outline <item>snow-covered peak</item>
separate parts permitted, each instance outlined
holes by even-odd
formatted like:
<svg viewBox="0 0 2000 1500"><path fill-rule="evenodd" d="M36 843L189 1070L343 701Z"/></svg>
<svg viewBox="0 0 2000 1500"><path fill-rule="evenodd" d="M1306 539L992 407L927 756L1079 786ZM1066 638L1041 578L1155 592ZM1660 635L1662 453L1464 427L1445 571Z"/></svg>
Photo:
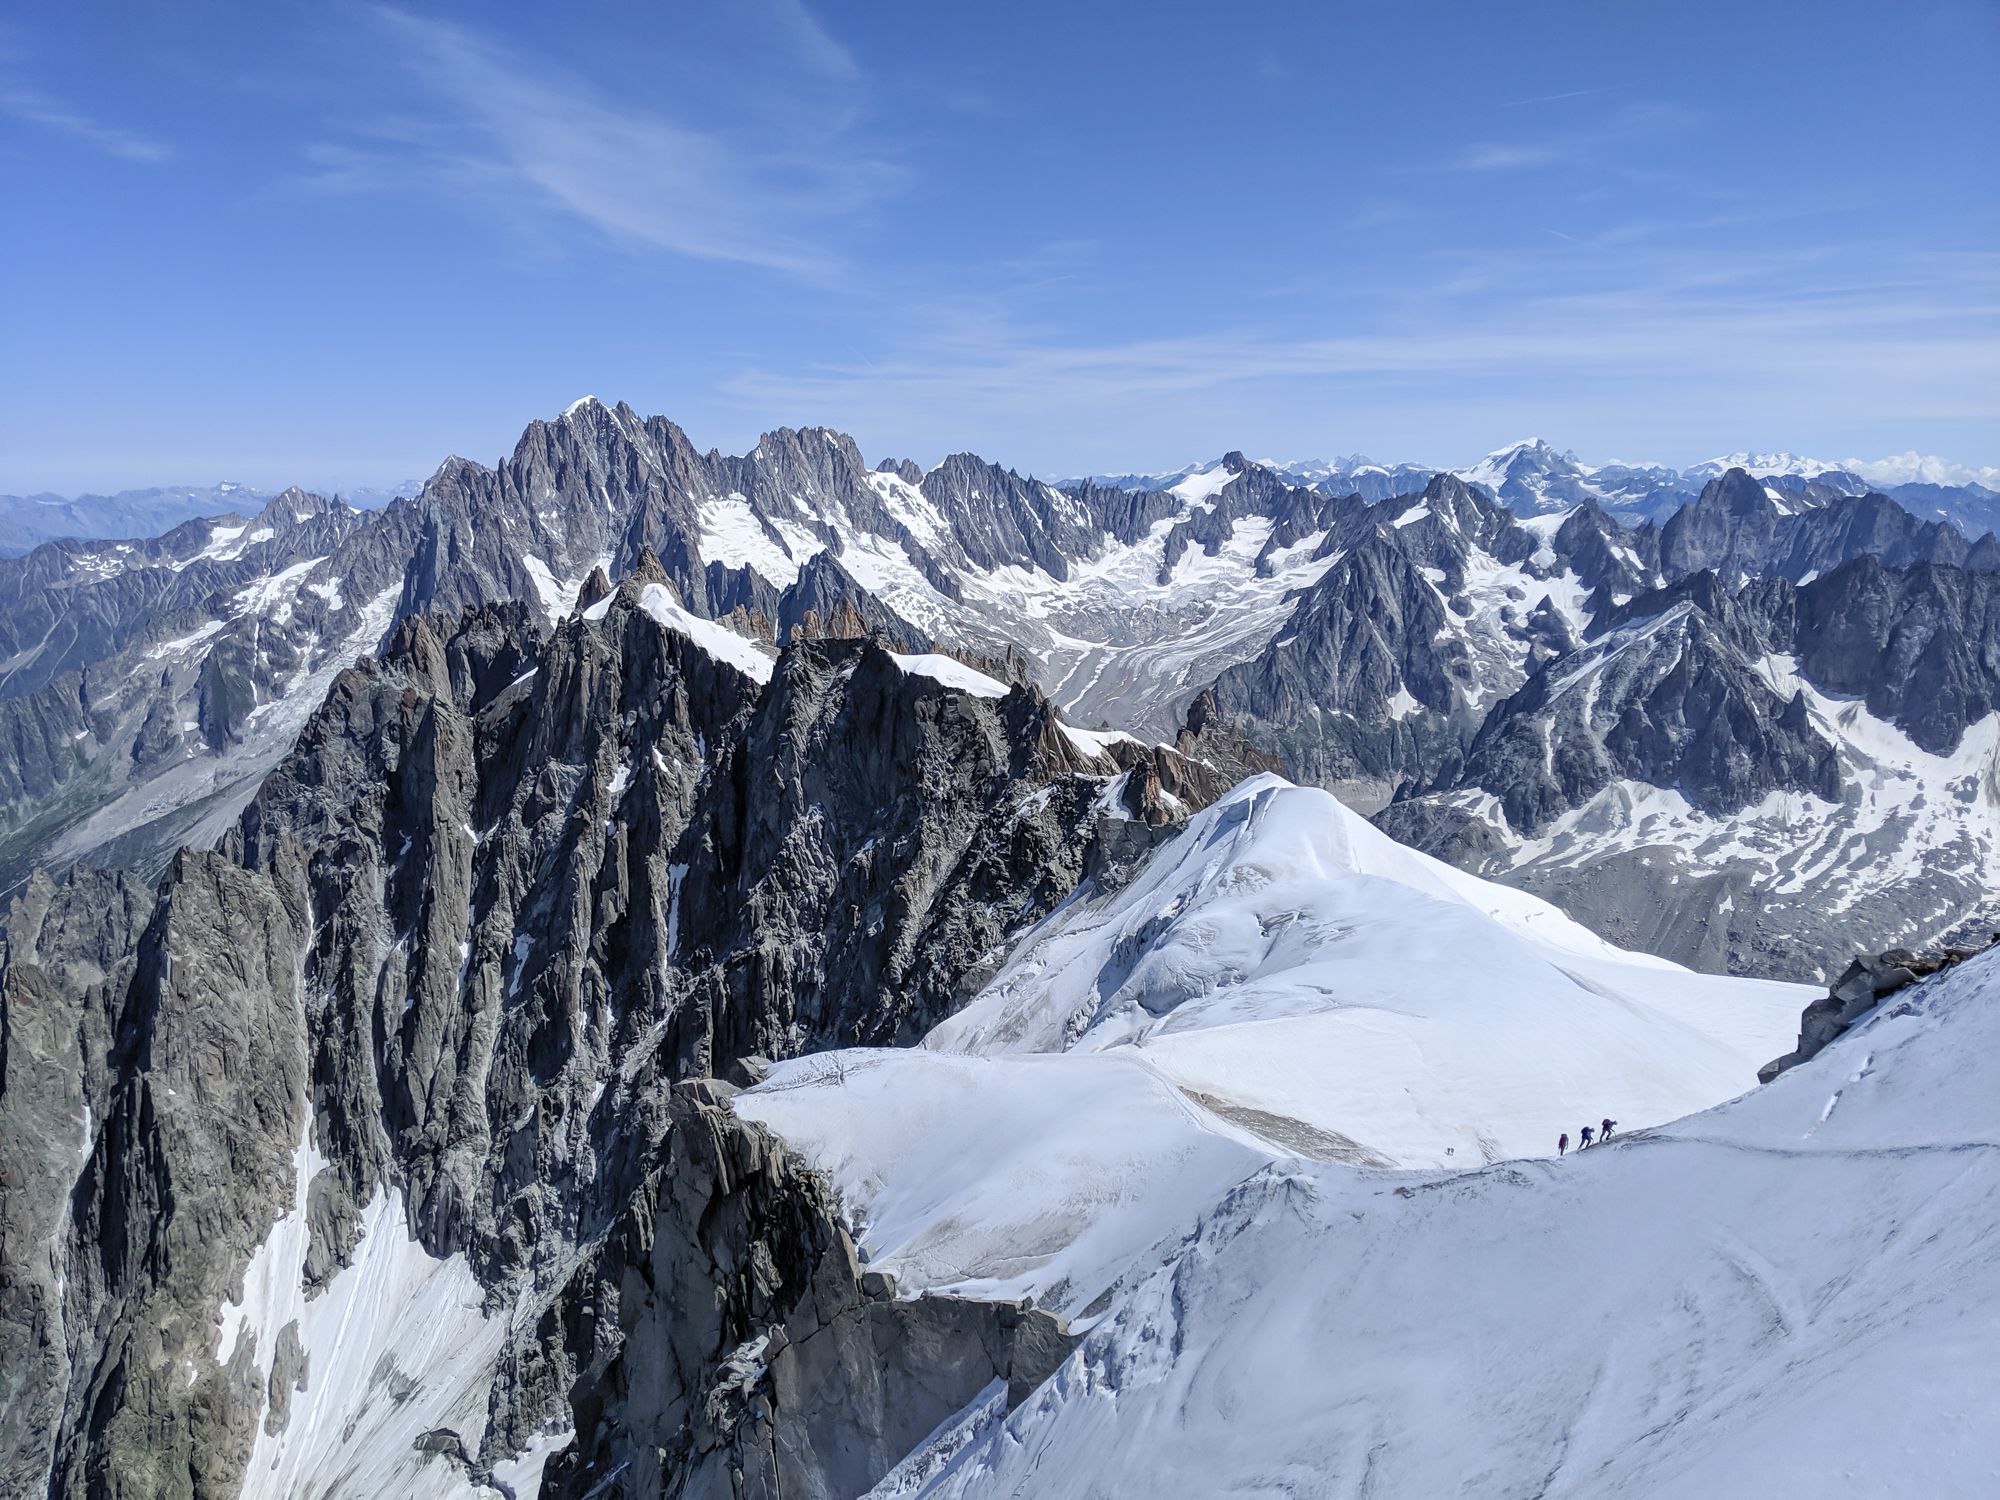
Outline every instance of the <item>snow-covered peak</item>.
<svg viewBox="0 0 2000 1500"><path fill-rule="evenodd" d="M1554 1157L1558 1134L1608 1116L1630 1131L1716 1103L1750 1088L1763 1056L1791 1045L1806 988L1701 975L1610 947L1535 897L1489 885L1394 843L1325 793L1266 776L1244 783L1153 854L1129 886L1103 897L1086 890L1033 930L992 984L916 1049L858 1049L784 1062L732 1107L774 1129L839 1188L869 1264L897 1277L902 1291L1033 1297L1064 1316L1088 1316L1133 1258L1269 1162L1300 1158L1364 1167L1469 1166L1507 1157Z"/></svg>
<svg viewBox="0 0 2000 1500"><path fill-rule="evenodd" d="M1548 514L1571 509L1588 498L1599 496L1600 491L1588 482L1595 470L1579 462L1574 453L1559 453L1541 438L1530 438L1493 451L1472 467L1454 471L1460 479L1483 490L1522 515Z"/></svg>
<svg viewBox="0 0 2000 1500"><path fill-rule="evenodd" d="M1448 1151L1542 1154L1571 1117L1654 1123L1715 1103L1754 1084L1758 1065L1790 1043L1804 988L1694 974L1662 960L1614 949L1545 901L1480 880L1396 843L1325 792L1260 775L1203 812L1114 897L1068 904L1029 935L994 982L925 1041L932 1050L992 1056L1023 1052L1100 1052L1140 1043L1150 1064L1185 1089L1298 1120L1352 1142L1378 1163L1444 1164Z"/></svg>
<svg viewBox="0 0 2000 1500"><path fill-rule="evenodd" d="M1767 453L1738 452L1697 463L1684 471L1686 477L1700 479L1719 477L1731 469L1742 468L1756 477L1793 476L1809 479L1841 467L1833 463L1789 453Z"/></svg>
<svg viewBox="0 0 2000 1500"><path fill-rule="evenodd" d="M1565 457L1541 437L1529 437L1505 445L1488 453L1474 469L1485 469L1502 474L1511 466L1526 458L1545 463L1561 462ZM1575 457L1573 453L1567 456L1573 462Z"/></svg>

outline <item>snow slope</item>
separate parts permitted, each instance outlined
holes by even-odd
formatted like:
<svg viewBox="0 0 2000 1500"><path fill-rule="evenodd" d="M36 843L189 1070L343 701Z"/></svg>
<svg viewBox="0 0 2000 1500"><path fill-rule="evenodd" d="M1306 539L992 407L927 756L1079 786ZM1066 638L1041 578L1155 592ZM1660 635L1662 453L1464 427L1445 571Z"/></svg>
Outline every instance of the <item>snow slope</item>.
<svg viewBox="0 0 2000 1500"><path fill-rule="evenodd" d="M678 603L670 589L658 583L648 583L640 590L640 608L659 623L691 639L711 657L740 670L760 683L767 683L775 670L775 652L713 621L691 614ZM602 600L585 613L586 618L601 618L608 610L608 601Z"/></svg>
<svg viewBox="0 0 2000 1500"><path fill-rule="evenodd" d="M487 1312L484 1290L460 1253L442 1261L429 1255L408 1232L401 1189L378 1190L362 1215L362 1236L354 1260L309 1301L302 1288L309 1235L307 1187L325 1163L313 1144L310 1125L295 1155L297 1185L292 1210L279 1219L245 1271L243 1302L222 1307L218 1363L247 1356L267 1381L283 1328L293 1325L307 1364L280 1431L260 1419L242 1490L243 1500L279 1500L308 1493L322 1500L395 1494L410 1500L488 1500L506 1491L472 1484L463 1465L441 1450L417 1447L419 1437L445 1429L460 1434L466 1450L476 1450L486 1425L491 1378L511 1321L509 1311ZM496 1467L496 1476L516 1494L534 1494L547 1456L563 1446L568 1436L550 1434Z"/></svg>
<svg viewBox="0 0 2000 1500"><path fill-rule="evenodd" d="M1552 1153L1557 1134L1609 1114L1629 1129L1689 1113L1754 1086L1757 1065L1792 1045L1806 989L1693 974L1660 960L1618 952L1537 899L1481 882L1393 843L1324 793L1260 776L1197 818L1111 898L1080 897L1033 931L992 985L916 1050L849 1050L785 1062L733 1102L739 1114L770 1126L839 1188L863 1256L912 1291L1029 1297L1073 1318L1091 1315L1132 1257L1274 1162L1297 1157L1377 1167L1450 1164Z"/></svg>
<svg viewBox="0 0 2000 1500"><path fill-rule="evenodd" d="M952 1458L917 1493L939 1500L1054 1492L1076 1497L1262 1495L1681 1497L1980 1496L2000 1492L2000 1387L1991 1370L2000 1339L2000 1101L1990 1060L2000 1053L2000 955L1988 955L1895 1000L1808 1065L1719 1108L1566 1160L1510 1163L1464 1174L1376 1174L1294 1163L1270 1167L1224 1195L1133 1267L1084 1345L1035 1396Z"/></svg>
<svg viewBox="0 0 2000 1500"><path fill-rule="evenodd" d="M1059 1312L1076 1316L1106 1292L1135 1256L1183 1224L1190 1205L1212 1201L1279 1154L1206 1115L1134 1055L968 1057L911 1049L856 1049L781 1062L763 1083L733 1100L737 1114L770 1126L839 1188L861 1256L874 1268L894 1274L905 1293L927 1290L985 1297L1032 1297Z"/></svg>
<svg viewBox="0 0 2000 1500"><path fill-rule="evenodd" d="M1328 794L1264 775L1241 784L1152 857L1132 884L1107 899L1084 893L1032 931L988 988L926 1039L930 1050L985 1055L1136 1048L1151 1067L1181 1087L1236 1111L1258 1110L1350 1144L1346 1160L1408 1166L1545 1154L1561 1132L1607 1115L1634 1126L1684 1115L1754 1086L1757 1066L1791 1046L1800 1007L1814 996L1804 987L1705 975L1613 948L1539 898L1484 882L1395 843Z"/></svg>

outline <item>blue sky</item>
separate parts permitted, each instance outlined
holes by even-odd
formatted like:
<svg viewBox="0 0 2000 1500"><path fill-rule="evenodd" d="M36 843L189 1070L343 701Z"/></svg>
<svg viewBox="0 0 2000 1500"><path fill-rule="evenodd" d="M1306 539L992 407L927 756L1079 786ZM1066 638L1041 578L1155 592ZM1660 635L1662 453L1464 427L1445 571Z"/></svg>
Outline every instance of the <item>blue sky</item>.
<svg viewBox="0 0 2000 1500"><path fill-rule="evenodd" d="M1234 447L1278 459L1351 453L1454 465L1533 433L1592 458L1686 462L1745 447L1871 458L1912 448L1983 466L2000 458L2000 4L1174 4L687 4L7 3L0 10L0 271L0 491L105 489L151 483L381 485L428 474L448 451L493 461L528 422L587 392L674 417L699 444L742 452L768 427L822 423L852 431L870 459L970 449L1041 475L1177 465Z"/></svg>

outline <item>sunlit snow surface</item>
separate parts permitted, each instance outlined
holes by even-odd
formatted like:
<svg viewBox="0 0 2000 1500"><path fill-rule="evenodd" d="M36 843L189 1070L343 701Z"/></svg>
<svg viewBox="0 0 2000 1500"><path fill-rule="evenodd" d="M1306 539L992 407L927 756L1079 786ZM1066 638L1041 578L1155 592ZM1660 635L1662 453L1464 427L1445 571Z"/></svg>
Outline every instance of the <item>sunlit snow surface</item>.
<svg viewBox="0 0 2000 1500"><path fill-rule="evenodd" d="M1085 891L1031 932L993 983L914 1051L853 1050L784 1063L735 1107L776 1130L838 1185L870 1263L895 1274L904 1288L1031 1296L1071 1316L1089 1311L1131 1255L1270 1162L1295 1156L1377 1167L1439 1166L1554 1154L1557 1135L1609 1115L1629 1130L1691 1113L1754 1087L1757 1066L1792 1045L1808 988L1703 975L1613 948L1537 898L1482 882L1392 842L1327 794L1264 776L1243 784L1153 855L1134 882L1106 899Z"/></svg>
<svg viewBox="0 0 2000 1500"><path fill-rule="evenodd" d="M1982 1496L2000 1492L2000 1386L1991 1369L2000 1338L2000 1103L2000 957L1989 955L1896 1000L1814 1060L1745 1099L1566 1159L1514 1162L1467 1173L1375 1174L1295 1162L1272 1165L1213 1202L1189 1205L1187 1227L1137 1261L1079 1352L1003 1424L964 1448L918 1493L936 1500L1049 1493L1075 1497L1256 1495L1654 1497Z"/></svg>
<svg viewBox="0 0 2000 1500"><path fill-rule="evenodd" d="M986 698L1003 698L1009 691L1007 685L948 656L934 653L916 654L889 653L904 674L924 676L945 686Z"/></svg>
<svg viewBox="0 0 2000 1500"><path fill-rule="evenodd" d="M1135 1043L1150 1066L1182 1086L1235 1106L1266 1111L1342 1137L1373 1157L1402 1166L1544 1154L1561 1132L1603 1116L1649 1124L1705 1107L1753 1085L1758 1065L1790 1047L1808 989L1694 973L1612 947L1539 899L1480 881L1393 842L1328 794L1263 776L1244 783L1201 815L1112 900L1075 900L1032 932L994 982L926 1040L932 1050L981 1053L1097 1051Z"/></svg>
<svg viewBox="0 0 2000 1500"><path fill-rule="evenodd" d="M639 602L642 610L660 623L691 639L713 658L739 669L760 683L768 682L775 668L774 658L766 649L720 624L691 614L679 605L670 589L658 583L648 583L641 590Z"/></svg>

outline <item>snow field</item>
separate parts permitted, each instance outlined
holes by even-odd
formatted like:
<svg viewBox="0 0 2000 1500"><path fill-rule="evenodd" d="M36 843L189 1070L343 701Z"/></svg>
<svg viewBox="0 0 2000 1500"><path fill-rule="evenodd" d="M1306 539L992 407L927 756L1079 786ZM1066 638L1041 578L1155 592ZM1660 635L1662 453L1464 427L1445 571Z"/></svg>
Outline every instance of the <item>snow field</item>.
<svg viewBox="0 0 2000 1500"><path fill-rule="evenodd" d="M748 566L781 591L794 585L803 564L826 546L808 530L796 524L775 525L784 544L775 541L743 495L733 493L726 497L701 503L699 511L701 557L707 561L720 561L732 570Z"/></svg>
<svg viewBox="0 0 2000 1500"><path fill-rule="evenodd" d="M1268 1168L1192 1216L1187 1234L1163 1241L1126 1276L1110 1310L1067 1365L1000 1427L971 1443L918 1493L937 1498L1033 1493L1033 1475L1062 1475L1065 1495L1518 1495L1614 1497L1990 1495L2000 1483L2000 1388L1990 1369L2000 1338L2000 1262L1990 1251L2000 1209L2000 1097L1991 1086L1991 1060L2000 1050L2000 962L1990 955L1895 1001L1813 1061L1747 1098L1565 1161L1512 1163L1469 1174L1393 1176L1297 1165Z"/></svg>
<svg viewBox="0 0 2000 1500"><path fill-rule="evenodd" d="M1211 1204L1273 1163L1303 1159L1428 1168L1552 1154L1556 1135L1610 1115L1628 1130L1689 1113L1754 1087L1756 1066L1791 1045L1807 988L1710 977L1613 948L1538 899L1476 880L1393 843L1326 794L1260 776L1203 813L1112 899L1077 898L1041 923L982 994L913 1050L855 1050L786 1063L733 1102L740 1115L766 1123L837 1186L869 1263L897 1275L901 1290L1033 1297L1063 1314L1087 1317L1140 1248L1186 1229Z"/></svg>
<svg viewBox="0 0 2000 1500"><path fill-rule="evenodd" d="M1263 776L1244 783L1198 817L1113 900L1074 900L1030 933L986 990L926 1038L929 1050L989 1055L1135 1048L1162 1077L1213 1100L1295 1121L1354 1143L1363 1158L1410 1167L1548 1154L1558 1134L1608 1115L1634 1126L1684 1115L1754 1086L1756 1067L1791 1046L1809 988L1689 973L1661 959L1618 951L1539 899L1480 881L1393 842L1326 793Z"/></svg>
<svg viewBox="0 0 2000 1500"><path fill-rule="evenodd" d="M311 1124L295 1153L296 1185L293 1207L277 1223L246 1269L242 1304L223 1304L217 1362L227 1365L243 1345L266 1381L279 1334L294 1319L308 1360L306 1389L292 1392L285 1430L271 1435L259 1419L242 1500L286 1500L308 1493L319 1497L393 1495L412 1500L482 1500L498 1492L474 1488L457 1462L415 1449L417 1436L443 1426L460 1434L468 1453L476 1453L485 1430L489 1386L508 1325L507 1314L485 1315L483 1290L462 1256L434 1259L408 1234L401 1189L378 1189L362 1214L362 1237L352 1264L338 1272L320 1295L308 1301L301 1283L309 1239L306 1206L309 1183L325 1163L311 1142ZM541 1465L563 1443L551 1435L510 1461L505 1470L517 1494L533 1494L539 1485Z"/></svg>

